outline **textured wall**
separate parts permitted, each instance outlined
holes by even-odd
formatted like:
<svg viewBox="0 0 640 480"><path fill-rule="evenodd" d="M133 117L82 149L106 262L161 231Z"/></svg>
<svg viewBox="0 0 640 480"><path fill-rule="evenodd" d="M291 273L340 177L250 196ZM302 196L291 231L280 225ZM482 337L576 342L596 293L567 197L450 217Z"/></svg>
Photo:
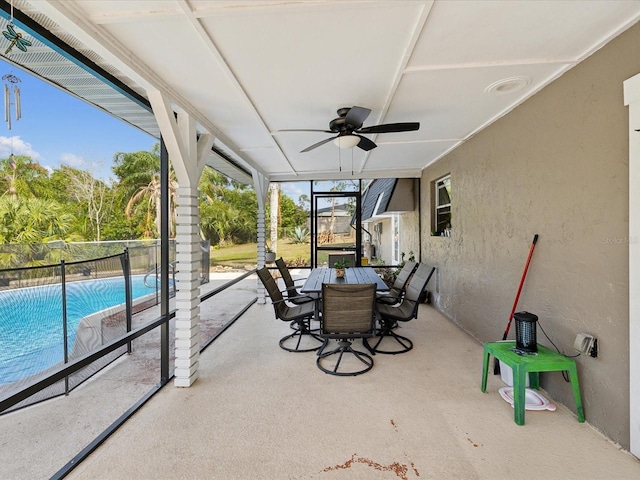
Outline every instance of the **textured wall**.
<svg viewBox="0 0 640 480"><path fill-rule="evenodd" d="M572 343L577 333L593 333L600 341L598 359L582 356L577 359L587 421L624 447L629 449L628 248L628 113L622 98L622 82L640 71L640 25L636 25L513 111L422 173L422 260L439 266L434 295L434 305L480 341L494 341L502 338L534 234L540 235L517 310L534 312L551 340L565 353L573 355ZM452 174L452 238L430 237L431 182L448 172ZM543 386L555 399L574 409L571 389L559 373L543 374ZM538 327L538 342L552 347ZM516 327L512 326L510 338L514 337Z"/></svg>
<svg viewBox="0 0 640 480"><path fill-rule="evenodd" d="M417 261L419 259L420 249L420 220L419 203L418 180L414 180L414 200L415 202L413 210L402 214L400 217L400 221L401 237L400 235L401 252L405 253L405 260L408 260L410 252L413 252Z"/></svg>

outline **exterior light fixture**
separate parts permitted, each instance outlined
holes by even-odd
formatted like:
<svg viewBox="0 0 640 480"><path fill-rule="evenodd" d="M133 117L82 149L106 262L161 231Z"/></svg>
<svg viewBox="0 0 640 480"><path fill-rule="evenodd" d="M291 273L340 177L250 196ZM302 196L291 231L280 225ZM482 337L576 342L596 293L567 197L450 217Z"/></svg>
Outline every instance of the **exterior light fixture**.
<svg viewBox="0 0 640 480"><path fill-rule="evenodd" d="M491 94L502 95L514 92L522 89L526 87L531 83L530 77L520 76L503 79L493 83L486 88L484 92Z"/></svg>

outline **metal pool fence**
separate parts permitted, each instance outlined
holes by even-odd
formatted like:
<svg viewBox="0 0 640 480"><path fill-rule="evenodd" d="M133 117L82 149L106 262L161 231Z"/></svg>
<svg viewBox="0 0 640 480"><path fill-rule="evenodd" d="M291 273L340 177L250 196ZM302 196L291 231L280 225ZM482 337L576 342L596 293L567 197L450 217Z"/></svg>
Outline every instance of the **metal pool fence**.
<svg viewBox="0 0 640 480"><path fill-rule="evenodd" d="M82 440L85 446L74 456L50 478L63 479L124 423L130 418L172 379L175 366L174 347L176 310L169 308L168 291L163 289L160 307L132 317L133 323L131 331L85 354L61 364L46 375L23 386L4 393L0 391L0 414L11 411L34 402L31 398L90 366L97 360L133 344L132 354L122 356L109 368L92 378L91 385L70 394L59 401L71 402L71 410L77 409L85 412L100 411L113 400L124 406L124 410L117 408L111 412L114 422L96 437L82 423L66 433ZM200 293L199 300L203 306L199 318L200 332L202 336L201 353L218 338L257 301L255 277L256 268L238 273L231 278L227 276L214 278ZM52 468L65 459L56 451L50 458ZM106 385L106 389L96 398L92 386ZM163 266L168 264L168 252L163 248ZM29 409L23 409L14 415L28 414ZM167 275L163 275L163 286L168 280ZM39 439L41 432L33 432Z"/></svg>
<svg viewBox="0 0 640 480"><path fill-rule="evenodd" d="M98 348L131 330L132 299L131 292L131 273L129 252L87 261L66 263L63 259L60 264L1 271L5 281L0 288L0 396L8 395L48 375L53 370ZM41 391L14 407L19 408L67 393L128 350L126 345Z"/></svg>
<svg viewBox="0 0 640 480"><path fill-rule="evenodd" d="M160 284L159 241L137 241L76 244L60 244L43 255L44 250L29 246L0 249L0 256L9 252L38 252L42 258L83 258L75 261L60 259L58 264L52 264L0 270L0 398L7 396L47 376L52 372L75 359L87 355L131 331L131 315L160 303ZM67 393L131 348L129 343L95 360L86 366L7 410L13 410ZM209 281L208 241L203 246L207 253L203 261L200 276L201 284ZM175 294L175 261L169 263L170 295ZM175 257L175 243L170 248L170 261ZM90 254L109 254L98 258L91 258Z"/></svg>
<svg viewBox="0 0 640 480"><path fill-rule="evenodd" d="M38 244L10 244L0 245L0 287L9 281L2 269L10 269L53 264L61 261L72 262L86 261L96 258L119 254L126 248L130 251L132 273L148 274L153 271L158 272L160 263L160 240L156 239L149 240L135 240L88 242L72 242L56 241ZM210 242L206 240L201 242L202 258L200 277L201 284L207 283L209 279ZM169 240L169 254L170 262L174 262L175 256L175 240ZM85 276L91 276L91 267L89 264L83 272Z"/></svg>

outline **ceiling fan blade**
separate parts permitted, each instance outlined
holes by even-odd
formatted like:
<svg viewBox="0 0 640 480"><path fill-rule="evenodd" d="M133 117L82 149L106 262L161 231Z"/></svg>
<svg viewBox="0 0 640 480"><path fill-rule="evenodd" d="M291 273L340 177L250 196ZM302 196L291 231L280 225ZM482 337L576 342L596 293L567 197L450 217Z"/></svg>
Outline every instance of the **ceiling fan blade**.
<svg viewBox="0 0 640 480"><path fill-rule="evenodd" d="M338 137L336 136L334 137L330 137L312 145L306 148L299 153L305 153L310 151L322 145L331 141L336 138Z"/></svg>
<svg viewBox="0 0 640 480"><path fill-rule="evenodd" d="M393 133L400 132L413 131L418 130L420 126L420 122L406 122L404 123L397 123L383 124L366 127L357 130L357 133L363 133L367 134L371 133L375 134L380 133Z"/></svg>
<svg viewBox="0 0 640 480"><path fill-rule="evenodd" d="M362 127L363 123L370 114L371 110L363 107L354 106L350 109L345 118L345 125L352 127L352 129L356 130Z"/></svg>
<svg viewBox="0 0 640 480"><path fill-rule="evenodd" d="M369 151L378 146L371 140L367 138L360 135L355 135L360 138L360 141L357 146L363 150L365 151Z"/></svg>
<svg viewBox="0 0 640 480"><path fill-rule="evenodd" d="M277 130L277 132L313 132L332 133L336 133L334 132L329 130L311 129L280 129L282 130Z"/></svg>

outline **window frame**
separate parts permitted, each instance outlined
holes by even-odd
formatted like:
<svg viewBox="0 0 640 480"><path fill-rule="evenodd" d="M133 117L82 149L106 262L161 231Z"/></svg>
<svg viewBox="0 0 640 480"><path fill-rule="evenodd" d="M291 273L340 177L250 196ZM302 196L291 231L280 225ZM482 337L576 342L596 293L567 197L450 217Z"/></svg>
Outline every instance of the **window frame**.
<svg viewBox="0 0 640 480"><path fill-rule="evenodd" d="M433 183L433 194L434 202L432 228L432 235L439 236L451 236L451 174L449 173L437 179ZM444 191L445 195L440 195ZM448 198L448 203L445 202Z"/></svg>

